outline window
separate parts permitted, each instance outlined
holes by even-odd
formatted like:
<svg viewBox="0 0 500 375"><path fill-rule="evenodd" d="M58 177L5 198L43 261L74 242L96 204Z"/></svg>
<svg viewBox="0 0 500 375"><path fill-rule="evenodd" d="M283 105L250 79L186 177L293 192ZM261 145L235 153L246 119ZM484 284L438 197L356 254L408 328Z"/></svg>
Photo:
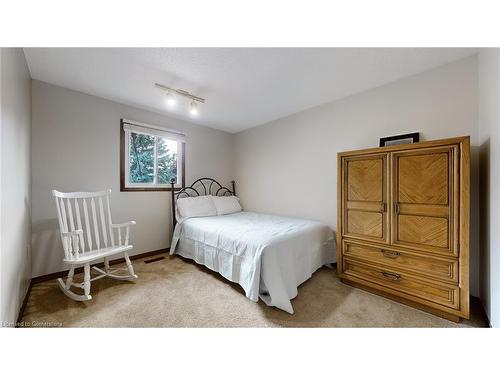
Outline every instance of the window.
<svg viewBox="0 0 500 375"><path fill-rule="evenodd" d="M174 179L174 188L180 188L184 186L185 166L184 158L185 154L185 135L178 132L122 119L121 124L121 191L171 190L171 180Z"/></svg>

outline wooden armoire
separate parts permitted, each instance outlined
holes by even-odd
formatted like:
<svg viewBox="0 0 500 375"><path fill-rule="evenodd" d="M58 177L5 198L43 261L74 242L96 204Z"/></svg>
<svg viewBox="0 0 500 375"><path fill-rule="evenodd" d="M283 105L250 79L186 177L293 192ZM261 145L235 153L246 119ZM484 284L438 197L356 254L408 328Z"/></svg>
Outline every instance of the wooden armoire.
<svg viewBox="0 0 500 375"><path fill-rule="evenodd" d="M338 153L338 187L337 270L343 282L427 311L454 321L469 317L469 234L470 152L469 137L448 139Z"/></svg>

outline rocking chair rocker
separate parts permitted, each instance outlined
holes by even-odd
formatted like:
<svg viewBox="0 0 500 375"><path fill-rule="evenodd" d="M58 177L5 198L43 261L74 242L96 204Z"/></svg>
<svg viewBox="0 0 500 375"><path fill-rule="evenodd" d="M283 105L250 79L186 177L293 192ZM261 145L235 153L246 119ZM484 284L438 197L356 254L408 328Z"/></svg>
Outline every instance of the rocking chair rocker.
<svg viewBox="0 0 500 375"><path fill-rule="evenodd" d="M130 226L136 224L135 220L119 224L112 224L109 200L111 189L98 192L80 192L64 193L54 190L52 192L56 202L58 218L65 258L62 260L70 266L66 282L58 277L58 284L63 293L75 301L87 301L93 299L90 294L91 282L104 277L108 277L120 280L131 280L137 278L127 252L133 248L129 243L129 234ZM126 268L112 269L109 264L109 257L122 253L126 263ZM75 267L84 265L84 283L73 283ZM104 259L104 270L94 266L92 267L99 275L93 278L91 276L91 263L100 259ZM84 294L77 294L71 291L71 287L83 288ZM123 275L116 275L116 271L126 270L129 274ZM122 243L122 231L125 227L125 237ZM105 200L107 215L105 215L103 200ZM118 243L115 242L115 230L118 236ZM108 244L108 234L108 230L110 242Z"/></svg>

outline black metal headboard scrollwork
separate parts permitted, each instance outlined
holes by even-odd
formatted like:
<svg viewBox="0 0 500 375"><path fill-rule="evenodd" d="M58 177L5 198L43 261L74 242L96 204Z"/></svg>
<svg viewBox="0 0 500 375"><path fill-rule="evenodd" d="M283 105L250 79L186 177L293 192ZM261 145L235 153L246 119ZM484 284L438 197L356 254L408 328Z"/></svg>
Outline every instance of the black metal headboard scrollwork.
<svg viewBox="0 0 500 375"><path fill-rule="evenodd" d="M222 185L214 179L206 177L207 178L201 178L195 181L189 186L182 188L176 192L174 190L175 180L171 179L171 198L172 216L173 228L175 228L176 222L176 202L179 198L203 196L203 195L226 196L235 195L235 180L231 181L232 186L232 190Z"/></svg>

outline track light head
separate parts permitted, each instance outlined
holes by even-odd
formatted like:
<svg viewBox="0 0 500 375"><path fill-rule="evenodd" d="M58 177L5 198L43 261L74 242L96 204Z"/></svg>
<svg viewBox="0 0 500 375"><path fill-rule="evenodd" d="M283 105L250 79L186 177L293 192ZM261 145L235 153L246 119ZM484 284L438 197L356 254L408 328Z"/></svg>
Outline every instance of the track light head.
<svg viewBox="0 0 500 375"><path fill-rule="evenodd" d="M190 111L189 111L191 115L192 116L196 117L198 114L198 110L196 102L193 100L190 105Z"/></svg>
<svg viewBox="0 0 500 375"><path fill-rule="evenodd" d="M169 90L166 95L166 102L167 106L172 107L174 107L176 104L176 99L171 91Z"/></svg>

